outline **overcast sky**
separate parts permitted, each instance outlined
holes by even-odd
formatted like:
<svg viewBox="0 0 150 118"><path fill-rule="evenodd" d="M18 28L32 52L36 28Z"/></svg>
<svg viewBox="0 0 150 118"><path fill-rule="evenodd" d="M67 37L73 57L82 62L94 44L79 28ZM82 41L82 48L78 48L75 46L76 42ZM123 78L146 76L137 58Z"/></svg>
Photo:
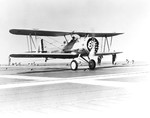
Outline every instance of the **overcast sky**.
<svg viewBox="0 0 150 118"><path fill-rule="evenodd" d="M24 51L27 49L26 41L24 37L20 36L13 35L9 33L9 29L18 28L32 29L34 28L43 30L74 31L86 31L91 32L89 31L100 32L121 32L125 33L123 36L114 37L114 41L116 48L121 50L125 53L121 55L122 59L126 58L138 60L146 60L150 59L149 52L150 48L149 43L150 38L149 34L150 30L150 4L149 0L0 0L0 63L7 63L9 54Z"/></svg>

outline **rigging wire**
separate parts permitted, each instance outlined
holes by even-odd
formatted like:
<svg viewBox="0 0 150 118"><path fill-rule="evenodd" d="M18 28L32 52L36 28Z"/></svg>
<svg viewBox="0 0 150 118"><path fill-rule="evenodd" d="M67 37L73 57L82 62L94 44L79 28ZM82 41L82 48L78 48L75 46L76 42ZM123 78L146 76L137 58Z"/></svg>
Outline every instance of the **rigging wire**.
<svg viewBox="0 0 150 118"><path fill-rule="evenodd" d="M54 46L55 47L60 48L58 49L63 49L57 46L52 43L49 42L45 40L44 41L49 44Z"/></svg>
<svg viewBox="0 0 150 118"><path fill-rule="evenodd" d="M60 44L62 44L60 42L53 38L49 37L48 38L50 39Z"/></svg>

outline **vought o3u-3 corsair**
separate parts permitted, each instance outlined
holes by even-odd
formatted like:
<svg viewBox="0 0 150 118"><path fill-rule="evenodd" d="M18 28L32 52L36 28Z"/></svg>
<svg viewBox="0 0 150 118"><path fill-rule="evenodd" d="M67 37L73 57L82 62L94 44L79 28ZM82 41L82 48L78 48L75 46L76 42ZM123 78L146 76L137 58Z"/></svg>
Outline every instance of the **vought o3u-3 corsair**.
<svg viewBox="0 0 150 118"><path fill-rule="evenodd" d="M71 63L70 64L70 68L73 70L77 70L79 65L79 60L82 60L88 63L89 69L94 70L96 66L97 62L100 63L103 56L107 55L111 55L112 57L112 63L114 63L116 58L116 55L123 52L110 51L110 49L112 45L112 40L113 36L119 35L124 33L99 33L79 32L73 32L53 31L36 30L18 29L12 29L9 31L11 34L20 35L25 35L27 36L28 46L28 53L16 54L10 54L9 57L9 61L11 61L11 58L45 58L45 62L46 61L50 58L70 59L72 59ZM36 37L44 37L42 36L47 37L47 36L54 37L64 37L65 42L66 42L64 46L60 52L49 52L44 49L44 46L43 39ZM70 41L65 37L69 35L71 36L71 40ZM101 37L101 41L98 40L99 37ZM33 48L34 46L35 50L33 52ZM36 41L39 40L41 41Z"/></svg>

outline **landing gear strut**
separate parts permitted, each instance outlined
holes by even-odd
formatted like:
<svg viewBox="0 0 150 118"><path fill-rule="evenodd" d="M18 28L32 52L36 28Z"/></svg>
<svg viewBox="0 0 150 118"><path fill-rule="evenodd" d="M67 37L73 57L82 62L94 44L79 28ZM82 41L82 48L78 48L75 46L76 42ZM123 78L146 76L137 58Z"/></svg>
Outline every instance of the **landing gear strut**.
<svg viewBox="0 0 150 118"><path fill-rule="evenodd" d="M116 54L113 54L112 57L112 64L115 64L116 58Z"/></svg>
<svg viewBox="0 0 150 118"><path fill-rule="evenodd" d="M78 64L76 60L72 60L70 64L70 68L73 70L77 70L78 68Z"/></svg>

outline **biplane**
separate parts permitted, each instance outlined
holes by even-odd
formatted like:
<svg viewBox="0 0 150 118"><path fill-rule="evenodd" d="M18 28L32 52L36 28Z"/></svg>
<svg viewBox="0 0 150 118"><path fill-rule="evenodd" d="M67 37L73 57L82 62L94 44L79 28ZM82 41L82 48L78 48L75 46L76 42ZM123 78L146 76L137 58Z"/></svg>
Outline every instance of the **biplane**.
<svg viewBox="0 0 150 118"><path fill-rule="evenodd" d="M50 58L70 59L72 59L71 63L70 64L70 68L73 70L77 70L79 65L79 60L83 60L84 61L88 64L89 68L89 69L94 70L96 66L97 63L101 63L103 56L110 55L112 56L112 63L114 63L116 58L116 55L123 52L121 52L111 51L112 41L113 37L119 35L124 34L122 33L99 33L79 32L72 32L52 31L36 30L18 29L11 29L8 31L12 34L19 35L27 35L28 53L16 54L10 54L9 57L10 59L9 64L11 60L11 58L45 58L45 62L46 61ZM44 46L43 39L37 37L64 37L64 45L61 51L57 52L48 52L48 51L44 49ZM71 36L71 39L69 40L68 41L67 36ZM98 38L101 38L101 41L98 40ZM34 51L33 49L34 47Z"/></svg>

